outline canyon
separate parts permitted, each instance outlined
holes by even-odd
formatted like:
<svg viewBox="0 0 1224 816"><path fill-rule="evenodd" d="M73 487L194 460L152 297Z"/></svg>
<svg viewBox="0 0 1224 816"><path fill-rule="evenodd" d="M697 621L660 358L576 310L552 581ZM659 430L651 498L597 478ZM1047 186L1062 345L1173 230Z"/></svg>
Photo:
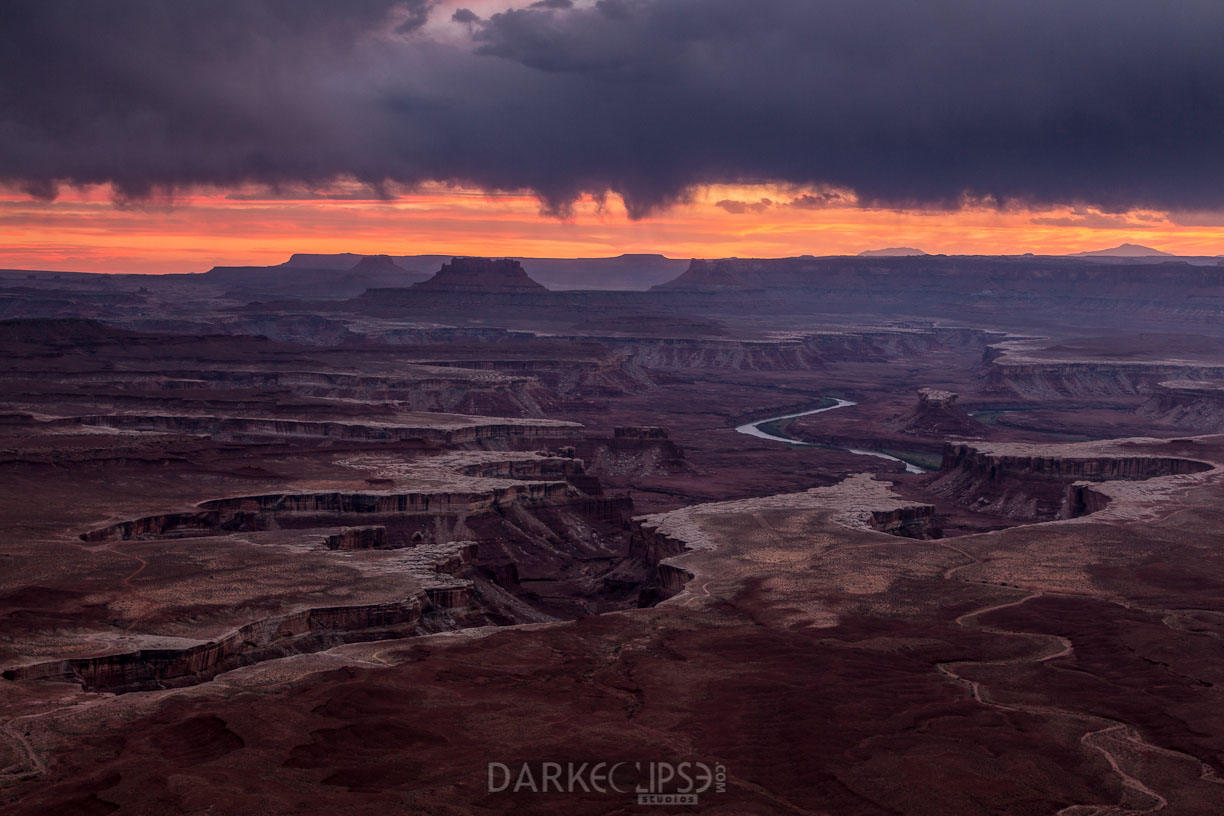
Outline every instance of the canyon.
<svg viewBox="0 0 1224 816"><path fill-rule="evenodd" d="M576 260L472 257L297 255L283 265L159 277L0 271L0 801L9 813L600 813L632 811L632 798L590 791L528 794L487 790L489 761L715 762L726 769L725 789L702 794L701 809L727 814L1217 814L1224 792L1224 541L1224 281L1219 267L1152 259L899 256L675 261L656 255ZM576 287L616 274L606 289Z"/></svg>

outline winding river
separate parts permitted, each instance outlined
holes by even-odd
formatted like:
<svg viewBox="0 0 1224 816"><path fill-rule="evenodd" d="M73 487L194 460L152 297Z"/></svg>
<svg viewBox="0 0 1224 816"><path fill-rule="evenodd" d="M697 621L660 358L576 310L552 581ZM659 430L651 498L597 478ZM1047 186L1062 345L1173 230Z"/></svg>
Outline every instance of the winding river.
<svg viewBox="0 0 1224 816"><path fill-rule="evenodd" d="M802 412L772 417L740 425L734 429L738 432L763 439L795 445L809 445L809 443L772 434L762 430L761 426L782 420L793 419L851 406L856 405L855 401L836 399L834 405ZM851 448L845 448L848 452L861 455L866 455L902 463L907 473L922 474L924 470L901 459L881 452Z"/></svg>

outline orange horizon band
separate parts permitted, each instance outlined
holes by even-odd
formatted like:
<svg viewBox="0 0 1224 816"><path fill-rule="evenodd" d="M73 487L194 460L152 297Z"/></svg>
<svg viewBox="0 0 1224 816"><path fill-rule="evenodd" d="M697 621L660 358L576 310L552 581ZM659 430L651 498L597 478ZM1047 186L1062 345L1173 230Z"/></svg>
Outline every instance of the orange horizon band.
<svg viewBox="0 0 1224 816"><path fill-rule="evenodd" d="M814 209L803 205L811 191L764 184L711 186L694 192L691 199L637 221L629 219L619 198L613 195L601 204L586 196L565 219L542 213L538 201L528 193L498 193L431 185L381 200L357 182L339 182L325 190L270 191L256 188L190 191L163 201L117 205L109 188L71 189L52 202L35 200L14 189L0 190L0 268L156 273L203 272L215 265L268 265L283 262L293 253L514 255L520 257L605 257L628 253L658 253L677 258L772 257L851 254L891 246L912 246L934 254L1063 254L1134 242L1176 254L1213 256L1224 252L1224 213L1170 213L1142 210L1119 214L1078 207L1031 209L972 204L955 211L871 209L857 206L850 192L827 197L833 204Z"/></svg>

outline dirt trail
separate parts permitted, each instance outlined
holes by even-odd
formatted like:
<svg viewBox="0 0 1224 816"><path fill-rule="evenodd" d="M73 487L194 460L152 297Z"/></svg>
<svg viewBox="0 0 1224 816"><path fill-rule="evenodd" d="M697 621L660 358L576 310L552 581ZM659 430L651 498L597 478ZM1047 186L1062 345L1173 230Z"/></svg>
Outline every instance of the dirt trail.
<svg viewBox="0 0 1224 816"><path fill-rule="evenodd" d="M1095 715L1053 707L1003 703L993 700L981 683L964 677L958 670L963 667L1000 666L1045 662L1074 654L1074 644L1065 637L976 625L973 620L1002 609L1016 607L1046 596L1069 596L1065 593L1035 591L1015 600L989 604L956 617L958 626L1010 637L1020 637L1046 642L1038 652L1027 656L1002 660L958 661L937 664L936 669L943 675L969 689L974 699L980 704L1003 711L1015 711L1081 720L1095 727L1080 738L1080 744L1101 754L1118 777L1123 787L1146 800L1143 807L1129 807L1125 804L1109 805L1076 805L1061 809L1055 816L1138 816L1159 812L1168 805L1167 799L1122 768L1122 755L1126 750L1152 752L1199 764L1201 780L1217 784L1224 783L1212 768L1194 756L1146 743L1137 730L1124 723ZM968 563L958 565L945 571L944 578L998 588L997 584L954 578L956 571L980 564L981 560L961 548L942 542L932 542L969 559Z"/></svg>
<svg viewBox="0 0 1224 816"><path fill-rule="evenodd" d="M3 733L18 745L25 757L29 767L24 769L12 770L5 769L0 775L0 784L25 780L40 776L46 769L45 764L26 736L17 729L17 725L20 721L36 717L41 715L30 715L11 719L4 723L0 728Z"/></svg>
<svg viewBox="0 0 1224 816"><path fill-rule="evenodd" d="M0 725L0 731L16 743L25 755L28 767L15 770L6 769L0 770L0 786L32 779L43 774L47 769L46 763L23 732L19 728L19 723L43 719L67 711L79 712L91 707L108 702L112 699L111 695L100 695L93 699L54 708L47 711L14 717Z"/></svg>
<svg viewBox="0 0 1224 816"><path fill-rule="evenodd" d="M148 562L141 557L131 553L127 553L114 549L113 551L119 554L128 556L139 562L139 566L131 573L122 579L123 585L130 591L136 591L131 581L135 578L148 566Z"/></svg>

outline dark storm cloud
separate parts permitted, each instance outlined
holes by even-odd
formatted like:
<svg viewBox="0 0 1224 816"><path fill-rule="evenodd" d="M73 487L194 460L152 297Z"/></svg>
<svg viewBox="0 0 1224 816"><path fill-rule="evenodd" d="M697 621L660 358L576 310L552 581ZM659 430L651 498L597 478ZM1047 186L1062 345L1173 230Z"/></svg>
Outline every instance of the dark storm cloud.
<svg viewBox="0 0 1224 816"><path fill-rule="evenodd" d="M750 202L728 199L718 201L715 205L729 213L734 214L742 214L749 213L758 214L767 210L773 206L774 202L767 198L762 198L758 201L754 202Z"/></svg>
<svg viewBox="0 0 1224 816"><path fill-rule="evenodd" d="M0 8L0 177L22 183L35 194L53 194L55 182L115 182L121 195L140 197L157 188L193 183L230 183L251 179L269 182L326 180L346 162L346 117L363 117L372 101L356 101L351 88L336 87L349 80L362 85L366 78L332 73L353 69L358 40L379 29L402 38L425 23L431 0L348 0L343 4L322 0L114 0L7 0Z"/></svg>
<svg viewBox="0 0 1224 816"><path fill-rule="evenodd" d="M1078 201L1111 212L1139 206L1194 210L1224 206L1224 48L1224 4L1216 0L812 0L607 0L565 8L557 1L472 21L473 44L434 42L423 28L432 0L305 1L9 0L0 7L0 178L49 195L55 183L114 181L127 196L192 183L318 184L343 173L372 184L442 180L500 189L532 189L556 212L582 192L619 191L635 216L678 199L702 183L768 181L853 190L866 206L954 205L966 196L1039 204Z"/></svg>
<svg viewBox="0 0 1224 816"><path fill-rule="evenodd" d="M1030 218L1030 222L1035 225L1044 226L1087 228L1092 229L1120 229L1149 228L1152 224L1152 219L1141 214L1133 217L1123 214L1097 212L1092 210L1076 209L1066 216L1043 216Z"/></svg>
<svg viewBox="0 0 1224 816"><path fill-rule="evenodd" d="M790 201L787 206L802 209L822 209L839 206L850 206L854 204L853 198L842 191L820 191L813 194L803 194Z"/></svg>

